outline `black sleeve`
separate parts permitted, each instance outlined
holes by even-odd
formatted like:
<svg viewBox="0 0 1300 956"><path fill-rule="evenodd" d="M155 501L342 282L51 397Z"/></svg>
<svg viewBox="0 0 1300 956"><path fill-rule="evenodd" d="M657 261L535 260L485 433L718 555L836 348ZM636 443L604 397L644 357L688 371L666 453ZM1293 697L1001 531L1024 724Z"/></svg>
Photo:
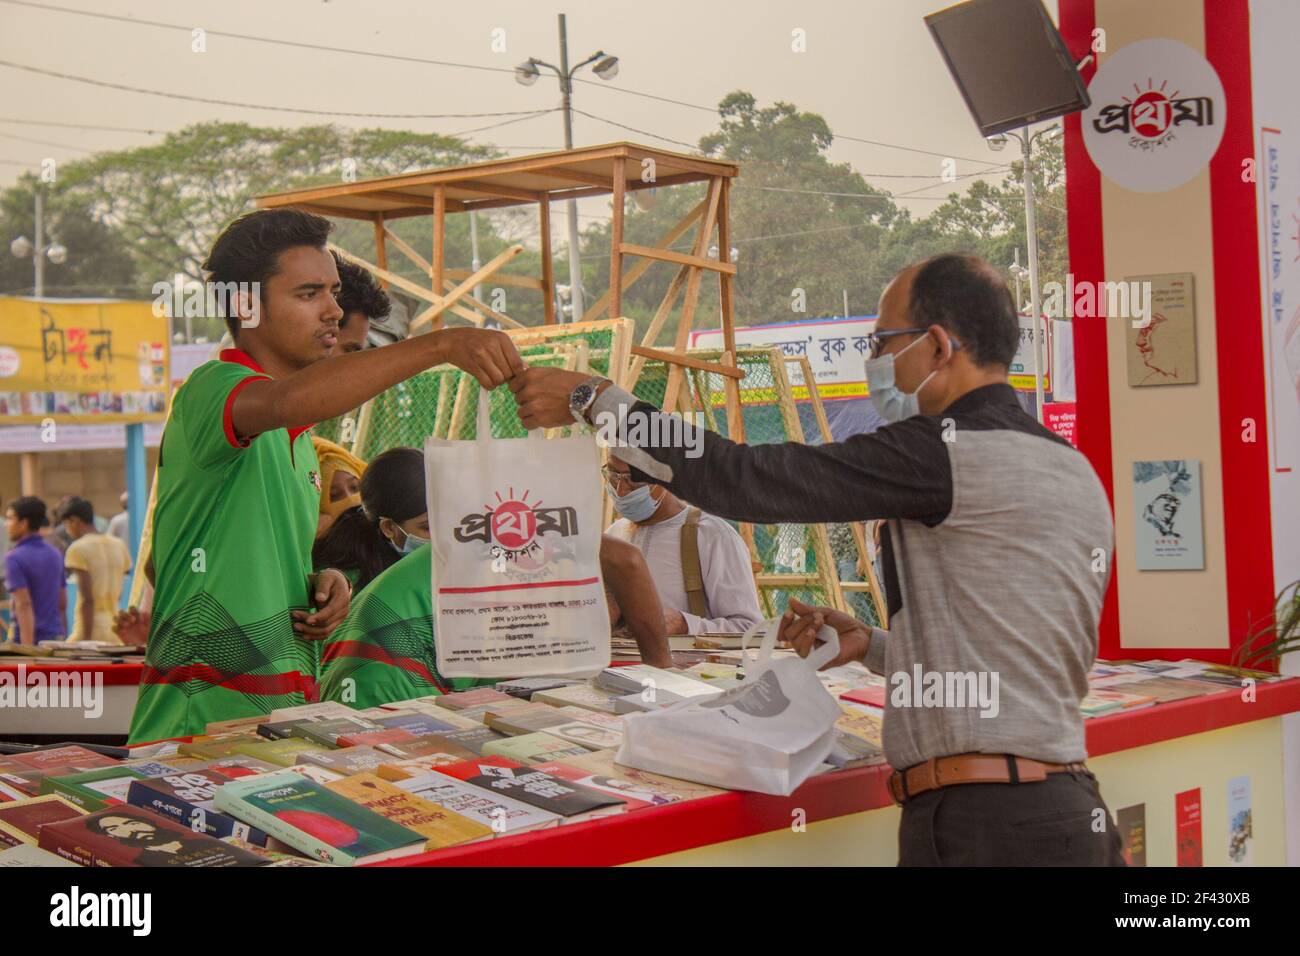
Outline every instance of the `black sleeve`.
<svg viewBox="0 0 1300 956"><path fill-rule="evenodd" d="M952 505L952 473L940 419L917 415L902 422L888 425L869 435L856 435L843 442L813 446L795 442L761 445L738 444L703 429L702 455L691 457L686 447L639 447L646 455L672 468L672 480L664 483L676 496L720 517L751 523L821 523L895 518L918 519L932 526L944 521ZM646 402L637 402L632 412L662 417L662 413ZM633 465L632 477L640 482L657 480Z"/></svg>

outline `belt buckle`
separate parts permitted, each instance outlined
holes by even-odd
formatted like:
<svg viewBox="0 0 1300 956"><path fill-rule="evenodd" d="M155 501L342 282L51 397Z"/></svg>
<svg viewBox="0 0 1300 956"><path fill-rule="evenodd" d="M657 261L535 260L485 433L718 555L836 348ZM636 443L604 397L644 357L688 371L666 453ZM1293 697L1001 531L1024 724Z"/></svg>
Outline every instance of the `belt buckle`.
<svg viewBox="0 0 1300 956"><path fill-rule="evenodd" d="M907 798L904 772L894 770L888 779L887 786L890 796L895 805L902 808Z"/></svg>

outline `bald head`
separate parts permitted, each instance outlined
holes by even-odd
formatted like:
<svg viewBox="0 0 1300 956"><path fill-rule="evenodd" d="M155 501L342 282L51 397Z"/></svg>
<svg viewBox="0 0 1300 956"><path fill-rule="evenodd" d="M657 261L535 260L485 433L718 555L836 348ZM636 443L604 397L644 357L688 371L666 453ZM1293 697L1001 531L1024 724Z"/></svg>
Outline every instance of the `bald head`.
<svg viewBox="0 0 1300 956"><path fill-rule="evenodd" d="M943 326L975 366L1006 369L1014 358L1019 340L1019 325L1015 306L1006 283L996 268L977 256L962 254L942 254L907 267L898 274L882 296L881 315L887 305L901 313L904 326L926 328L932 325Z"/></svg>

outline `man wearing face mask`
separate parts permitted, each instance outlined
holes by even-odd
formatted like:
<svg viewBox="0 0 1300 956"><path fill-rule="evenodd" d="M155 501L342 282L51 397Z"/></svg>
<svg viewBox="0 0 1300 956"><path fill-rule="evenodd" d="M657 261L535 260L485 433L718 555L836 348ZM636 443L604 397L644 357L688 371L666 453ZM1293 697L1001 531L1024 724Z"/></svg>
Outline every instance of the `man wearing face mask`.
<svg viewBox="0 0 1300 956"><path fill-rule="evenodd" d="M841 653L828 667L858 659L889 680L883 732L884 755L895 769L889 787L902 808L898 851L902 865L1122 865L1118 832L1088 769L1080 705L1097 649L1097 626L1109 574L1114 529L1107 495L1086 458L1023 412L1006 378L1019 339L1016 312L1005 282L995 269L975 256L941 255L904 269L882 294L867 375L871 400L890 423L873 433L823 445L739 445L707 432L677 447L620 447L634 479L658 482L684 500L730 519L751 522L837 522L887 519L881 540L890 632L872 628L840 612L790 601L783 636L807 655L823 622L838 630ZM578 416L624 436L664 434L653 408L612 385L557 369L531 369L511 382L525 427L556 426ZM993 692L927 702L911 684L938 674L945 689L980 681Z"/></svg>
<svg viewBox="0 0 1300 956"><path fill-rule="evenodd" d="M613 455L601 472L620 517L606 533L631 543L644 555L663 605L665 631L669 634L697 634L709 632L742 633L762 620L748 549L741 537L728 522L687 505L662 486L632 480L627 463Z"/></svg>

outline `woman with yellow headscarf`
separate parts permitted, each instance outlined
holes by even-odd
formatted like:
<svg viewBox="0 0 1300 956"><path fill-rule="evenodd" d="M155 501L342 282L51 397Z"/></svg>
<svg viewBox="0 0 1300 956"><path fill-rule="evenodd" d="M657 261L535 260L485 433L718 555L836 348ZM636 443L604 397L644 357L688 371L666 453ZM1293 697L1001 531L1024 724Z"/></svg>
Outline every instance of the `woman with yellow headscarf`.
<svg viewBox="0 0 1300 956"><path fill-rule="evenodd" d="M314 435L312 441L317 453L320 469L321 482L319 515L316 539L321 539L341 513L361 504L360 481L366 467L366 463L336 443Z"/></svg>

